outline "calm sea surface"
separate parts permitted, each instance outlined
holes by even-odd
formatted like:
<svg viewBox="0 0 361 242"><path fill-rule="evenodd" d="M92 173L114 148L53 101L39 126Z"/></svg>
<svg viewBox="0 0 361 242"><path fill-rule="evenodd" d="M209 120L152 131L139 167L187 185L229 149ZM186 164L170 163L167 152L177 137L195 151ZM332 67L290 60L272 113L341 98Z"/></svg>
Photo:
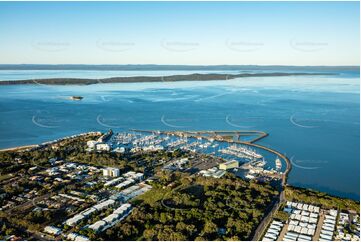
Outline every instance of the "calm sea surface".
<svg viewBox="0 0 361 242"><path fill-rule="evenodd" d="M110 128L116 131L133 129L182 130L261 130L271 134L258 143L280 150L292 159L293 167L289 177L289 184L316 189L336 195L359 199L360 161L359 72L345 71L336 76L316 76L247 78L224 81L137 83L111 84L101 84L85 86L62 86L28 85L0 86L0 148L39 143L72 134L96 130L104 131ZM71 77L100 78L116 76L190 74L194 71L76 71L0 71L0 80L33 79L55 77ZM73 95L85 96L82 101L72 101L67 98ZM236 73L227 71L213 71L210 73ZM210 71L200 71L197 73L209 73Z"/></svg>

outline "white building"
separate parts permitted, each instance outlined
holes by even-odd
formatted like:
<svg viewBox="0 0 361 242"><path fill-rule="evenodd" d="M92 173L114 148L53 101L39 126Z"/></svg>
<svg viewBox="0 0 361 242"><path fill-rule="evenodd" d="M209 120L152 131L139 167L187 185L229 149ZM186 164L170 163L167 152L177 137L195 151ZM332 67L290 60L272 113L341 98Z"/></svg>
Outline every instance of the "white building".
<svg viewBox="0 0 361 242"><path fill-rule="evenodd" d="M126 173L122 176L133 179L136 181L138 181L143 180L144 176L143 173L137 173L133 171L130 171Z"/></svg>
<svg viewBox="0 0 361 242"><path fill-rule="evenodd" d="M227 171L221 170L220 170L216 167L212 167L214 168L211 168L207 170L202 170L198 173L201 175L205 177L209 177L220 178L227 173L225 172Z"/></svg>
<svg viewBox="0 0 361 242"><path fill-rule="evenodd" d="M44 232L48 233L49 234L55 235L57 236L61 234L62 230L56 227L52 226L47 226L44 228Z"/></svg>
<svg viewBox="0 0 361 242"><path fill-rule="evenodd" d="M78 241L87 241L89 240L86 236L80 235L76 233L70 233L67 235L67 239L69 240Z"/></svg>
<svg viewBox="0 0 361 242"><path fill-rule="evenodd" d="M72 226L76 224L85 218L84 215L80 214L75 215L74 217L70 218L69 219L65 221L65 224L69 225L67 226Z"/></svg>
<svg viewBox="0 0 361 242"><path fill-rule="evenodd" d="M82 235L78 235L75 239L75 241L89 241L88 237Z"/></svg>
<svg viewBox="0 0 361 242"><path fill-rule="evenodd" d="M94 149L96 144L99 142L92 140L89 141L87 141L87 145L89 149Z"/></svg>
<svg viewBox="0 0 361 242"><path fill-rule="evenodd" d="M109 168L104 168L103 171L103 175L106 176L116 177L120 176L120 170L118 168L114 168L108 167Z"/></svg>
<svg viewBox="0 0 361 242"><path fill-rule="evenodd" d="M131 204L123 204L115 210L114 209L113 213L102 219L96 222L88 227L96 232L100 232L105 230L119 222L129 215L132 209L131 208Z"/></svg>
<svg viewBox="0 0 361 242"><path fill-rule="evenodd" d="M100 210L102 210L114 205L115 204L115 200L111 199L109 199L93 206L93 208L99 211Z"/></svg>
<svg viewBox="0 0 361 242"><path fill-rule="evenodd" d="M128 179L115 186L117 189L122 189L130 185L135 183L135 181L133 179L129 178Z"/></svg>
<svg viewBox="0 0 361 242"><path fill-rule="evenodd" d="M106 222L102 220L100 220L98 221L93 224L89 226L89 228L97 232L102 230L106 225Z"/></svg>
<svg viewBox="0 0 361 242"><path fill-rule="evenodd" d="M110 146L107 144L103 143L99 143L95 145L95 149L98 151L110 151Z"/></svg>
<svg viewBox="0 0 361 242"><path fill-rule="evenodd" d="M112 186L117 184L125 180L124 179L123 177L119 177L114 179L113 179L105 183L104 186Z"/></svg>
<svg viewBox="0 0 361 242"><path fill-rule="evenodd" d="M67 239L70 240L75 240L75 238L79 235L76 233L70 233L67 235Z"/></svg>

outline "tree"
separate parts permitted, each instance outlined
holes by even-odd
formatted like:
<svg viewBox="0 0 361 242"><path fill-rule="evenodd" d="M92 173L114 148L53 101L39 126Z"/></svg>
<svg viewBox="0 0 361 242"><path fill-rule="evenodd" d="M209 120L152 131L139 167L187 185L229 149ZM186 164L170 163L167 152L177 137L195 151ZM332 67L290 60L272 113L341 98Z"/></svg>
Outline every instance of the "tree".
<svg viewBox="0 0 361 242"><path fill-rule="evenodd" d="M145 231L144 229L143 236L146 240L155 240L156 234L157 236L157 231L156 231L153 229L146 229Z"/></svg>
<svg viewBox="0 0 361 242"><path fill-rule="evenodd" d="M178 225L176 226L177 230L181 231L189 236L191 236L196 233L197 229L196 229L195 225L191 224L186 224L182 222L176 224Z"/></svg>
<svg viewBox="0 0 361 242"><path fill-rule="evenodd" d="M111 229L108 229L106 232L107 237L111 239L113 237L114 233L115 232Z"/></svg>
<svg viewBox="0 0 361 242"><path fill-rule="evenodd" d="M167 219L167 214L162 212L160 215L159 221L164 224L165 223L167 222L168 218Z"/></svg>
<svg viewBox="0 0 361 242"><path fill-rule="evenodd" d="M16 232L14 228L8 228L5 230L5 234L8 235L12 235Z"/></svg>
<svg viewBox="0 0 361 242"><path fill-rule="evenodd" d="M274 218L278 219L282 221L287 221L289 216L288 213L287 213L283 211L277 211L275 215L274 214Z"/></svg>
<svg viewBox="0 0 361 242"><path fill-rule="evenodd" d="M203 232L203 233L207 234L211 234L217 232L217 225L215 224L211 221L206 221L204 225Z"/></svg>

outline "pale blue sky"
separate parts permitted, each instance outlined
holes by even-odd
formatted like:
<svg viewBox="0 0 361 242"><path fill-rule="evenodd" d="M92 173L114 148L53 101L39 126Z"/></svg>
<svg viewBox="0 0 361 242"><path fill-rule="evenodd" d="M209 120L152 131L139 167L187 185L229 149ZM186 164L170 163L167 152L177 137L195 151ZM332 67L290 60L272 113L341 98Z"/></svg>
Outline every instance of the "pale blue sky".
<svg viewBox="0 0 361 242"><path fill-rule="evenodd" d="M175 64L204 65L227 64L289 65L359 65L360 50L359 43L359 2L353 2L226 2L219 3L215 2L132 2L0 2L0 64L7 64Z"/></svg>

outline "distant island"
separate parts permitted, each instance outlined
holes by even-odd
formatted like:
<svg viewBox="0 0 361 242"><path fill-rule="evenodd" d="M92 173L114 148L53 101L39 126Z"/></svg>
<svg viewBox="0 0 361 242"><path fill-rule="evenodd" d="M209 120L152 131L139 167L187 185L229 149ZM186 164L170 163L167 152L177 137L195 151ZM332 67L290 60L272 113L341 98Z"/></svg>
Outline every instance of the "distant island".
<svg viewBox="0 0 361 242"><path fill-rule="evenodd" d="M182 75L158 76L139 76L117 77L98 79L74 78L54 78L38 79L16 80L6 80L0 81L0 85L14 85L33 84L56 85L87 85L103 83L125 83L148 82L164 82L187 81L205 81L224 80L228 80L237 78L256 77L266 77L299 76L306 76L329 75L338 75L334 73L320 73L298 72L293 73L279 72L271 72L269 73L253 73L231 74L198 74L198 73Z"/></svg>

